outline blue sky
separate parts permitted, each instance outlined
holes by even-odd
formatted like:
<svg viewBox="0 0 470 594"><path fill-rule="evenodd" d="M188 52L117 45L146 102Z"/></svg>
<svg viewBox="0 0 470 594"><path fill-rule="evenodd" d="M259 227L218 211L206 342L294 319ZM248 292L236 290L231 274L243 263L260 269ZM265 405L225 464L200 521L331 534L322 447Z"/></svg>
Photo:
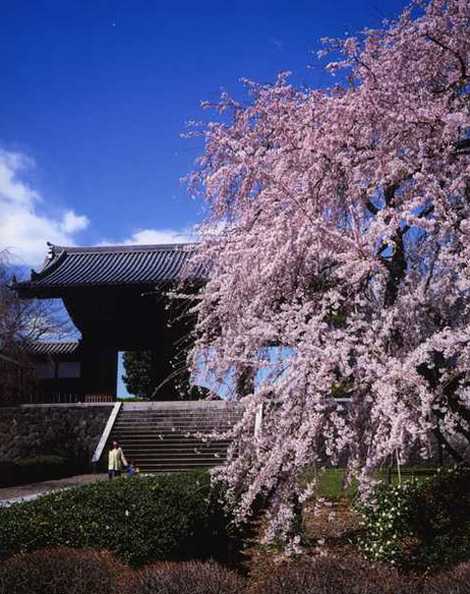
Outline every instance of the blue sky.
<svg viewBox="0 0 470 594"><path fill-rule="evenodd" d="M272 81L280 70L291 70L294 83L322 87L330 81L314 55L321 37L351 34L366 26L377 26L383 18L397 15L406 2L399 0L262 1L200 2L145 0L17 0L3 3L0 12L0 57L2 77L0 108L0 248L9 247L20 265L37 266L45 253L45 242L84 244L183 240L189 228L202 219L202 206L190 199L179 179L189 172L202 147L198 141L180 139L187 120L208 118L199 106L201 100L216 100L222 88L242 97L241 76L264 82Z"/></svg>

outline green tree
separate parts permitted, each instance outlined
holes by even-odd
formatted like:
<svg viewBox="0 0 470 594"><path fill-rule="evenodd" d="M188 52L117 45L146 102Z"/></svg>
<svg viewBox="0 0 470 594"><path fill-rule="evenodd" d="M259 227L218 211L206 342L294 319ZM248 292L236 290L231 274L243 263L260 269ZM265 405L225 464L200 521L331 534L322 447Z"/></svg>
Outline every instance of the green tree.
<svg viewBox="0 0 470 594"><path fill-rule="evenodd" d="M125 373L122 378L127 388L128 392L138 397L146 399L151 399L155 387L152 375L152 351L125 351L123 357L123 362Z"/></svg>
<svg viewBox="0 0 470 594"><path fill-rule="evenodd" d="M176 387L174 381L170 383L174 388L170 390L156 390L157 386L152 369L152 351L147 350L145 351L126 351L123 355L123 362L125 373L122 377L129 393L141 398L149 400L196 400L203 399L208 397L217 398L216 394L211 394L210 389L197 385L193 384L187 380L186 375L182 374L176 378Z"/></svg>

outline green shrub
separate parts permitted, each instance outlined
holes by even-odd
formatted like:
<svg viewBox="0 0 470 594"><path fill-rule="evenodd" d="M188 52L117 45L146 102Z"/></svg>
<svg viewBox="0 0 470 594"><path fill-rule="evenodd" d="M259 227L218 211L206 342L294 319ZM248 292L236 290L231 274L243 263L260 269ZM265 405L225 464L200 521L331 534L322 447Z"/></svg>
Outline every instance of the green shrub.
<svg viewBox="0 0 470 594"><path fill-rule="evenodd" d="M358 542L368 559L428 566L436 565L443 566L470 558L470 470L466 468L454 467L440 470L435 476L421 481L413 480L406 481L400 485L387 486L382 485L377 488L369 501L358 506L363 519L364 535Z"/></svg>
<svg viewBox="0 0 470 594"><path fill-rule="evenodd" d="M419 490L416 498L415 509L412 525L419 545L415 553L422 564L443 566L470 559L470 468L455 467L439 471L435 477L425 482Z"/></svg>
<svg viewBox="0 0 470 594"><path fill-rule="evenodd" d="M0 462L0 487L5 487L31 483L41 481L58 479L73 475L83 470L77 463L60 456L54 455L42 455L33 457L21 459L13 462Z"/></svg>
<svg viewBox="0 0 470 594"><path fill-rule="evenodd" d="M245 589L244 580L235 572L213 562L198 562L161 563L149 566L129 576L130 582L124 590L126 594L241 594Z"/></svg>
<svg viewBox="0 0 470 594"><path fill-rule="evenodd" d="M18 555L0 564L0 594L118 594L119 590L116 585L117 576L124 570L112 558L108 553L92 551L79 551L68 549L57 549L40 551L26 555Z"/></svg>
<svg viewBox="0 0 470 594"><path fill-rule="evenodd" d="M151 561L201 559L209 557L223 557L234 542L228 535L228 519L210 488L210 478L206 471L145 477L122 478L49 494L34 501L17 504L5 509L0 509L0 558L19 552L25 552L53 546L72 546L78 548L93 548L113 551L123 560L135 565Z"/></svg>
<svg viewBox="0 0 470 594"><path fill-rule="evenodd" d="M379 566L375 567L368 562L352 557L341 558L335 557L318 557L310 560L294 561L273 567L266 577L258 582L250 592L254 594L422 594L419 581L412 577L400 576L396 569Z"/></svg>

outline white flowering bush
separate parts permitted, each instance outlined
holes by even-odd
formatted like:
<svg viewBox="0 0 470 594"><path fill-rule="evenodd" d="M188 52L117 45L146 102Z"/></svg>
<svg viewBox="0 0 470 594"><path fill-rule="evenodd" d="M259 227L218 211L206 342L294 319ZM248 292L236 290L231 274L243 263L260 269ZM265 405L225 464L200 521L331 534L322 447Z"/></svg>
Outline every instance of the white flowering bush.
<svg viewBox="0 0 470 594"><path fill-rule="evenodd" d="M359 541L361 549L369 559L376 561L386 561L394 563L404 563L423 566L443 566L470 559L470 471L468 467L457 466L438 470L435 476L421 481L411 479L399 485L388 486L380 485L365 502L360 502L357 507L361 515L364 532Z"/></svg>
<svg viewBox="0 0 470 594"><path fill-rule="evenodd" d="M414 502L420 486L416 479L410 479L401 484L389 486L381 485L377 488L368 500L360 502L357 507L362 517L362 523L364 530L364 535L359 540L360 547L368 558L377 561L388 561L394 563L401 562L404 556L403 543L404 537L413 535L413 528Z"/></svg>

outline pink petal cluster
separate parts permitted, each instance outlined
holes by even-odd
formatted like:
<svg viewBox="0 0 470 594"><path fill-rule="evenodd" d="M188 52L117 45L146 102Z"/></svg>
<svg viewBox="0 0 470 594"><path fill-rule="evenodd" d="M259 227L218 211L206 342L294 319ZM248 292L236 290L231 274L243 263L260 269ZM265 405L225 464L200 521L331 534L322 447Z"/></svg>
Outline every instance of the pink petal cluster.
<svg viewBox="0 0 470 594"><path fill-rule="evenodd" d="M437 445L448 455L462 459L470 439L470 146L470 3L466 0L432 0L413 4L395 21L347 40L324 40L328 48L341 58L327 67L332 71L344 70L343 83L326 90L297 90L283 73L273 85L247 83L253 100L245 107L224 94L217 108L221 116L205 130L205 152L191 178L193 188L204 195L210 215L193 265L208 265L211 277L192 305L197 321L191 366L198 366L203 356L211 374L221 380L235 376L233 397L246 403L243 420L235 428L227 462L216 475L225 482L239 521L248 520L258 499L263 496L270 514L266 537L296 549L295 508L315 487L300 480L305 470L343 463L366 491L377 469L395 459L405 463L411 456L429 457ZM263 404L262 429L254 435L255 418ZM282 355L272 358L270 347L277 347ZM254 378L262 369L263 380L255 385Z"/></svg>

